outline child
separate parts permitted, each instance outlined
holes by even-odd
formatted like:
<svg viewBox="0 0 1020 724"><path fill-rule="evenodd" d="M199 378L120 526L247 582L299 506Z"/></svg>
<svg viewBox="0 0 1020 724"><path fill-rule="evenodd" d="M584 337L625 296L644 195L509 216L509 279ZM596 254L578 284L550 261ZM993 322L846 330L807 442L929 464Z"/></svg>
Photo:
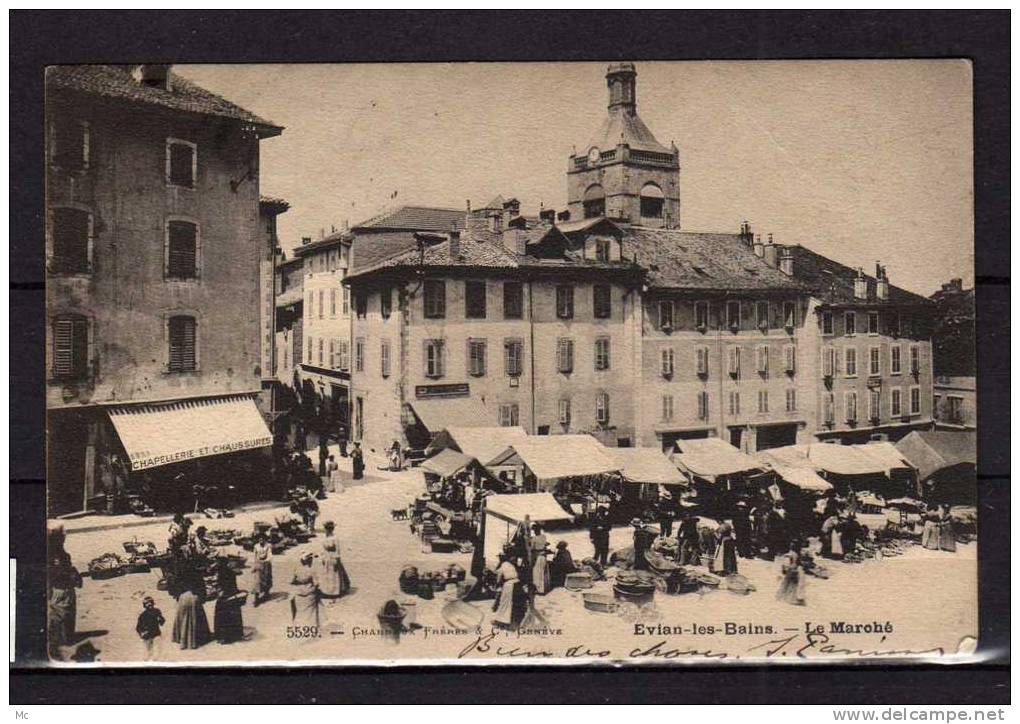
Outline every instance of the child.
<svg viewBox="0 0 1020 724"><path fill-rule="evenodd" d="M145 648L145 660L152 660L154 657L157 640L161 635L161 627L165 622L163 614L155 605L154 599L150 596L146 596L143 600L143 610L139 615L136 626L136 630L142 641Z"/></svg>

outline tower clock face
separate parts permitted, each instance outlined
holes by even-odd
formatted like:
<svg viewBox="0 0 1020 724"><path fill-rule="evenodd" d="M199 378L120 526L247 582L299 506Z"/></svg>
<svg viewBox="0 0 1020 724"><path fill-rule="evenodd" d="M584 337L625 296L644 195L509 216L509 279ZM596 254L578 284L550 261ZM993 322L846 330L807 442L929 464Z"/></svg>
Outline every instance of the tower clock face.
<svg viewBox="0 0 1020 724"><path fill-rule="evenodd" d="M597 147L593 147L589 150L588 157L588 161L593 164L598 162L600 158L600 151Z"/></svg>

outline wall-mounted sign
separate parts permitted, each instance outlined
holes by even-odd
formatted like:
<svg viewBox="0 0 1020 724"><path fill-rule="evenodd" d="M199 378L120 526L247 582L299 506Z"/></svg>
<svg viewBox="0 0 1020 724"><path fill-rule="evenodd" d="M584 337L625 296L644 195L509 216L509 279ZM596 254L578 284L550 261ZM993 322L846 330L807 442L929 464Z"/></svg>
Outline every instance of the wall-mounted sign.
<svg viewBox="0 0 1020 724"><path fill-rule="evenodd" d="M419 385L415 387L415 394L417 399L452 397L464 397L469 396L469 385L466 383L453 383L449 384Z"/></svg>

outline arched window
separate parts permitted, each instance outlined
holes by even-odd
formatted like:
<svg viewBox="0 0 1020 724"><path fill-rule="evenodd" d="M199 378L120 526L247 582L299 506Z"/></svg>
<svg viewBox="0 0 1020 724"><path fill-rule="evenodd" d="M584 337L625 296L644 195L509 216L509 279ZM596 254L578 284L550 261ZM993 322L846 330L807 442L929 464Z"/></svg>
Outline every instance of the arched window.
<svg viewBox="0 0 1020 724"><path fill-rule="evenodd" d="M585 192L583 201L584 213L584 218L593 218L605 215L605 191L601 185L596 184L589 187Z"/></svg>
<svg viewBox="0 0 1020 724"><path fill-rule="evenodd" d="M642 218L651 219L661 219L663 216L664 204L664 195L661 189L655 183L647 183L642 188L640 194L640 210Z"/></svg>

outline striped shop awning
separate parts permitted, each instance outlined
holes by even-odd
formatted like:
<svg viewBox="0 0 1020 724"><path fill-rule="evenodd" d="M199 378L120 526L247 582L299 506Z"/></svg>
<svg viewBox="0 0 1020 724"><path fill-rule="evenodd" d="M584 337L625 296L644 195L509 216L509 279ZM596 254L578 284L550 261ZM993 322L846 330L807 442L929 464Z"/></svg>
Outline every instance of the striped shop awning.
<svg viewBox="0 0 1020 724"><path fill-rule="evenodd" d="M252 397L247 395L177 401L170 403L152 403L118 406L107 409L110 419L126 451L133 471L137 471L199 458L270 446L274 440Z"/></svg>

